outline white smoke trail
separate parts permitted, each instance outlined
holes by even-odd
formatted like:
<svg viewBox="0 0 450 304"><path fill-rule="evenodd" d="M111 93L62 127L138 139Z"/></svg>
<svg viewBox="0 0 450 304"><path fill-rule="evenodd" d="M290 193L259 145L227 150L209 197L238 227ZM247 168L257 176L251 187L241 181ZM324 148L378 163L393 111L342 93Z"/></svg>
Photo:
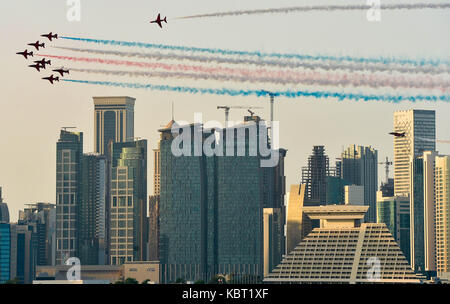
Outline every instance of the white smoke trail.
<svg viewBox="0 0 450 304"><path fill-rule="evenodd" d="M284 8L259 9L251 10L243 10L202 14L180 17L173 19L191 19L195 18L220 17L246 15L272 14L283 13L305 12L318 11L342 11L367 10L373 8L373 6L367 5L319 5L315 6L300 6ZM388 10L395 10L428 9L443 9L450 8L450 3L439 4L423 3L419 3L415 4L389 4L381 5L379 9Z"/></svg>
<svg viewBox="0 0 450 304"><path fill-rule="evenodd" d="M390 72L394 71L402 73L415 74L420 73L437 75L445 73L450 74L450 67L440 66L417 66L391 65L372 63L362 63L358 64L346 63L306 62L295 60L278 60L256 59L241 57L234 58L230 57L189 55L169 53L153 52L155 53L132 52L112 51L108 50L90 49L54 46L53 48L85 53L108 55L123 57L130 57L160 60L170 60L189 61L205 63L234 64L238 64L260 66L270 66L284 68L302 68L310 70L322 69L326 71L343 70L354 72L359 71L382 72Z"/></svg>
<svg viewBox="0 0 450 304"><path fill-rule="evenodd" d="M285 76L276 74L268 75L253 73L242 74L206 73L197 72L197 73L174 71L176 72L148 71L114 70L96 69L91 69L69 68L69 70L80 72L105 74L110 75L123 76L167 78L183 78L222 81L261 83L268 83L280 85L297 85L301 84L305 85L342 86L352 86L357 87L362 86L366 86L374 88L385 87L389 87L426 88L430 89L439 88L444 91L449 89L449 83L436 83L427 79L421 79L415 82L407 79L397 78L386 79L382 78L368 77L365 75L361 78L345 74L341 75L332 75L332 76L314 73L299 75L289 75Z"/></svg>

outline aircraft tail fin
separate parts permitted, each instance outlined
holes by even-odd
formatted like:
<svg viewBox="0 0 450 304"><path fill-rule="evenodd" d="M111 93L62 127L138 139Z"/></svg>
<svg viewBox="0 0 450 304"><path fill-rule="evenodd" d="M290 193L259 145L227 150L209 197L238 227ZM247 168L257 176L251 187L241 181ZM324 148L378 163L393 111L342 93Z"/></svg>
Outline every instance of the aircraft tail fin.
<svg viewBox="0 0 450 304"><path fill-rule="evenodd" d="M29 54L32 58L34 55L33 56L33 51L32 50Z"/></svg>
<svg viewBox="0 0 450 304"><path fill-rule="evenodd" d="M162 21L165 21L163 22L167 23L166 17L167 18L166 16Z"/></svg>

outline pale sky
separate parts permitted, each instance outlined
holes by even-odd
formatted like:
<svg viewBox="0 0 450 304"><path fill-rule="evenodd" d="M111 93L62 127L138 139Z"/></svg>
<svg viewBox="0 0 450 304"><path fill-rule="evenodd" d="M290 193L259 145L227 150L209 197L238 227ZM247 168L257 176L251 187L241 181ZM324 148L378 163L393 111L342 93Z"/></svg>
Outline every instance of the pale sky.
<svg viewBox="0 0 450 304"><path fill-rule="evenodd" d="M157 129L171 119L171 100L175 105L176 120L194 121L194 112L202 112L204 120L223 121L224 113L215 108L219 105L264 106L264 110L255 111L264 118L269 119L269 107L265 99L253 97L222 97L207 95L189 95L64 83L51 86L40 79L49 73L39 73L25 66L32 63L14 53L25 50L27 43L36 41L40 34L52 31L61 35L190 46L270 52L308 54L345 55L363 57L388 56L450 60L450 10L382 11L381 22L367 22L366 12L317 12L201 19L171 21L170 17L229 10L296 6L304 4L365 4L365 1L347 0L320 1L256 0L238 1L198 0L192 1L170 0L158 1L136 0L125 1L81 0L81 22L68 22L66 0L7 0L0 3L0 55L1 61L0 82L3 96L0 100L0 184L13 221L17 220L18 212L25 204L40 201L55 203L55 179L56 143L62 126L77 126L84 134L84 152L93 152L93 107L92 96L131 96L136 98L135 115L135 135L148 140L150 150L156 147L159 136ZM414 108L437 110L437 138L450 140L450 103L390 103L323 100L303 98L291 99L279 98L275 108L275 119L280 121L280 145L288 150L286 165L287 185L300 182L301 167L305 165L313 145L324 145L332 164L343 148L351 144L371 145L379 151L379 160L393 157L393 140L387 133L392 130L394 110ZM159 12L170 21L162 30L148 23ZM53 45L96 48L95 45L75 44L59 39ZM153 155L149 153L149 194L152 192ZM244 110L232 110L230 120L238 120L248 113ZM450 154L450 145L438 143L436 148L443 154ZM112 78L104 75L90 75L89 79L108 80ZM379 166L379 181L384 180L384 166ZM385 1L380 3L405 3L425 1ZM71 78L83 80L85 75L74 73ZM134 80L141 83L153 82L144 78ZM342 91L337 87L325 87L330 91ZM55 52L50 47L45 52ZM202 80L196 84L202 88Z"/></svg>

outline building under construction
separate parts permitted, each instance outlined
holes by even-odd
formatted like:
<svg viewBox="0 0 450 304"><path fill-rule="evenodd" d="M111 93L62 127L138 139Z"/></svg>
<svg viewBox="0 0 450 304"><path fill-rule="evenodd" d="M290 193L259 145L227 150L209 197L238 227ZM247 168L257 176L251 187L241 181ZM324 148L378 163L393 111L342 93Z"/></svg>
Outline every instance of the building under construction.
<svg viewBox="0 0 450 304"><path fill-rule="evenodd" d="M333 175L330 169L329 164L329 159L325 152L324 146L314 146L312 155L309 156L308 161L308 166L302 168L302 184L306 184L306 197L309 199L318 200L320 204L326 204L326 194L327 190L326 183L327 176Z"/></svg>

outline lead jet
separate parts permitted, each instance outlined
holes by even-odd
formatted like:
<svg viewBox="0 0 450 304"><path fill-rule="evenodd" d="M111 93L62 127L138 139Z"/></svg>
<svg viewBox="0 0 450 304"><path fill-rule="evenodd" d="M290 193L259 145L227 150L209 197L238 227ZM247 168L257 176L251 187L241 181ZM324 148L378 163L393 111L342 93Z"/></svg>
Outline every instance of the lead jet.
<svg viewBox="0 0 450 304"><path fill-rule="evenodd" d="M26 50L23 52L18 52L15 54L22 55L26 58L24 59L28 59L28 55L29 56L33 57L33 52L29 52Z"/></svg>
<svg viewBox="0 0 450 304"><path fill-rule="evenodd" d="M48 33L50 34L42 34L41 37L45 37L49 39L51 42L53 38L58 39L58 34L52 34L52 32Z"/></svg>
<svg viewBox="0 0 450 304"><path fill-rule="evenodd" d="M35 68L39 73L41 68L45 69L45 66L42 66L41 63L37 63L34 65L29 65L29 67L32 67Z"/></svg>
<svg viewBox="0 0 450 304"><path fill-rule="evenodd" d="M395 136L393 137L403 137L407 136L405 134L405 132L391 132L388 134L393 135Z"/></svg>
<svg viewBox="0 0 450 304"><path fill-rule="evenodd" d="M54 84L54 81L59 81L59 77L58 76L54 77L53 74L49 77L46 77L42 78L42 79L50 81L51 84Z"/></svg>
<svg viewBox="0 0 450 304"><path fill-rule="evenodd" d="M47 60L47 62L44 57L42 60L34 61L36 63L40 63L45 69L45 66L48 65L46 64L51 65L51 60Z"/></svg>
<svg viewBox="0 0 450 304"><path fill-rule="evenodd" d="M164 17L164 19L161 19L160 13L159 13L156 20L149 22L151 23L155 23L159 25L161 29L162 27L162 22L168 23L167 22L166 18L168 17Z"/></svg>
<svg viewBox="0 0 450 304"><path fill-rule="evenodd" d="M27 45L33 46L37 49L35 50L39 50L39 47L45 48L45 44L43 43L40 44L39 41L34 42L36 43L30 43Z"/></svg>
<svg viewBox="0 0 450 304"><path fill-rule="evenodd" d="M65 70L62 68L60 69L51 70L57 72L63 77L64 76L64 72L65 73L69 74L69 70Z"/></svg>

